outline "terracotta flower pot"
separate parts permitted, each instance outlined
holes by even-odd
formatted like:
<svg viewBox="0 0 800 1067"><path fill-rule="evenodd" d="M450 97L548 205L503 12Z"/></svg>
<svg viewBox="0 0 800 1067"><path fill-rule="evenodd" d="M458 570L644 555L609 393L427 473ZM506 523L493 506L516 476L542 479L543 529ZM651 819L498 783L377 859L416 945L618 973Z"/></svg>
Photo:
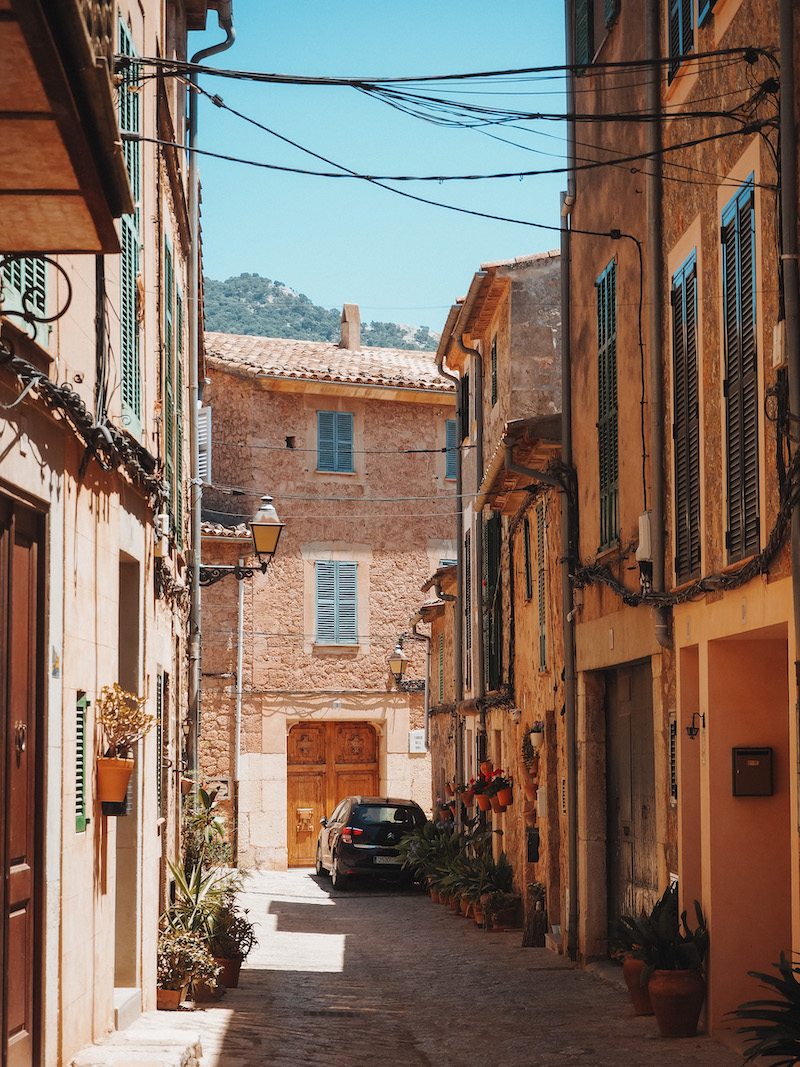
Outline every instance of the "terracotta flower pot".
<svg viewBox="0 0 800 1067"><path fill-rule="evenodd" d="M491 802L489 798L483 794L478 794L476 798L478 806L481 811L486 811L490 810L491 806Z"/></svg>
<svg viewBox="0 0 800 1067"><path fill-rule="evenodd" d="M120 803L124 801L135 761L131 758L102 757L97 759L97 782L98 798L101 802Z"/></svg>
<svg viewBox="0 0 800 1067"><path fill-rule="evenodd" d="M462 897L460 901L460 906L461 914L465 917L469 917L471 913L472 905L466 897Z"/></svg>
<svg viewBox="0 0 800 1067"><path fill-rule="evenodd" d="M475 903L472 908L472 917L477 926L482 926L484 922L484 912L482 907Z"/></svg>
<svg viewBox="0 0 800 1067"><path fill-rule="evenodd" d="M648 989L653 1009L661 1036L669 1038L690 1037L695 1035L706 992L705 982L701 972L696 970L655 970L650 977Z"/></svg>
<svg viewBox="0 0 800 1067"><path fill-rule="evenodd" d="M465 806L469 806L473 804L474 795L472 791L468 791L461 794L461 800Z"/></svg>
<svg viewBox="0 0 800 1067"><path fill-rule="evenodd" d="M490 798L490 802L493 812L498 813L503 813L506 809L506 805L500 803L499 795L495 795Z"/></svg>
<svg viewBox="0 0 800 1067"><path fill-rule="evenodd" d="M440 896L437 890L433 889L430 889L430 895L432 902L437 904L440 903Z"/></svg>
<svg viewBox="0 0 800 1067"><path fill-rule="evenodd" d="M647 984L642 985L641 976L645 966L644 961L628 955L623 962L623 975L633 1006L635 1015L653 1015L653 1010Z"/></svg>
<svg viewBox="0 0 800 1067"><path fill-rule="evenodd" d="M222 958L214 957L216 963L221 969L217 979L218 986L229 989L232 988L238 988L242 960L238 959Z"/></svg>
<svg viewBox="0 0 800 1067"><path fill-rule="evenodd" d="M185 989L177 989L177 990L157 988L157 1010L177 1010L182 1002L185 994Z"/></svg>
<svg viewBox="0 0 800 1067"><path fill-rule="evenodd" d="M535 780L531 780L533 781L524 783L524 788L526 799L532 802L537 799L537 785Z"/></svg>
<svg viewBox="0 0 800 1067"><path fill-rule="evenodd" d="M449 899L449 904L452 911L460 915L460 897L454 896Z"/></svg>
<svg viewBox="0 0 800 1067"><path fill-rule="evenodd" d="M440 815L442 819L447 820L450 818L451 812L449 807L440 808Z"/></svg>
<svg viewBox="0 0 800 1067"><path fill-rule="evenodd" d="M486 761L480 762L480 770L482 774L487 775L492 773L493 769L493 765L492 761Z"/></svg>
<svg viewBox="0 0 800 1067"><path fill-rule="evenodd" d="M497 798L500 804L506 807L512 803L513 795L513 791L512 787L508 787L499 790L497 794Z"/></svg>
<svg viewBox="0 0 800 1067"><path fill-rule="evenodd" d="M448 796L453 796L454 794L453 787L448 781L445 785L445 789Z"/></svg>

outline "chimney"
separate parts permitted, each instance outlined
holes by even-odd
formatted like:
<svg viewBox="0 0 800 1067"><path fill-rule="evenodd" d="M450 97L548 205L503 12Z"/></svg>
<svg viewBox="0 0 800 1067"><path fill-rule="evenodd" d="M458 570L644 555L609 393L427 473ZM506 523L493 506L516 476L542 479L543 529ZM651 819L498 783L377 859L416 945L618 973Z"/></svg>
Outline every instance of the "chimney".
<svg viewBox="0 0 800 1067"><path fill-rule="evenodd" d="M360 336L361 324L359 308L357 304L344 304L341 319L341 339L339 347L354 351L361 351L361 346Z"/></svg>

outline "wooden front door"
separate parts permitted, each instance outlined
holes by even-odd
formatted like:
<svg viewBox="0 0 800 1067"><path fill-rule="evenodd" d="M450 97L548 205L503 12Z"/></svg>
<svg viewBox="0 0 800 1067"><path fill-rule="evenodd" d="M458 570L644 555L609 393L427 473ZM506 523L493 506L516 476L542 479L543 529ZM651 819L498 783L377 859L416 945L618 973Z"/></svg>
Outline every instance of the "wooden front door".
<svg viewBox="0 0 800 1067"><path fill-rule="evenodd" d="M608 918L611 925L619 914L639 915L643 908L649 911L656 898L658 883L655 812L654 736L651 669L648 663L608 672L606 694Z"/></svg>
<svg viewBox="0 0 800 1067"><path fill-rule="evenodd" d="M3 921L0 930L0 953L3 969L0 1015L2 1038L0 1062L5 1067L31 1067L36 1058L35 992L38 926L36 908L36 831L39 823L36 784L38 728L42 686L41 669L40 607L42 590L39 562L40 521L35 513L0 496L0 799L5 817L0 843L3 879L0 888Z"/></svg>
<svg viewBox="0 0 800 1067"><path fill-rule="evenodd" d="M288 863L290 867L314 865L317 839L322 817L330 814L343 798L350 795L377 796L379 788L378 738L374 727L366 723L352 722L308 722L292 726L288 733L287 759Z"/></svg>

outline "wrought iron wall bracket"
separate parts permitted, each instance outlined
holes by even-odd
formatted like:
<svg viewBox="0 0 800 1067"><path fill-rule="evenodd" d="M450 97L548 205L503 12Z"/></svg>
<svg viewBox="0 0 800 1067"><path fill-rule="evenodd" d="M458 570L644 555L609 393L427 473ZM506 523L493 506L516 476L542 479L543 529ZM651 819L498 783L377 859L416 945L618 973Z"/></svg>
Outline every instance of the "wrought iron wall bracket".
<svg viewBox="0 0 800 1067"><path fill-rule="evenodd" d="M232 574L238 581L247 578L251 578L257 573L267 573L268 560L252 566L241 565L200 567L199 574L199 583L201 587L209 586L215 584L227 576Z"/></svg>

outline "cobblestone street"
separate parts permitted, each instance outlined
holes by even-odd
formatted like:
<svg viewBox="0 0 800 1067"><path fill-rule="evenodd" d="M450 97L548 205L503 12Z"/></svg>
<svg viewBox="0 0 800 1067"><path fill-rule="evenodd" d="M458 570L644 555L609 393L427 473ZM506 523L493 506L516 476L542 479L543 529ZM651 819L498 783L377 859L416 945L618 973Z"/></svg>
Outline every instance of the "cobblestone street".
<svg viewBox="0 0 800 1067"><path fill-rule="evenodd" d="M370 1067L379 1065L471 1067L543 1067L587 1064L599 1067L734 1067L742 1058L705 1036L675 1041L660 1039L653 1017L635 1018L625 989L597 975L580 970L544 949L521 948L521 933L487 933L419 892L354 881L343 893L332 893L329 881L298 870L286 872L259 872L248 877L243 902L258 923L259 946L247 961L239 987L214 1004L142 1016L126 1034L125 1040L139 1041L159 1027L201 1036L203 1067L248 1067L312 1065Z"/></svg>

